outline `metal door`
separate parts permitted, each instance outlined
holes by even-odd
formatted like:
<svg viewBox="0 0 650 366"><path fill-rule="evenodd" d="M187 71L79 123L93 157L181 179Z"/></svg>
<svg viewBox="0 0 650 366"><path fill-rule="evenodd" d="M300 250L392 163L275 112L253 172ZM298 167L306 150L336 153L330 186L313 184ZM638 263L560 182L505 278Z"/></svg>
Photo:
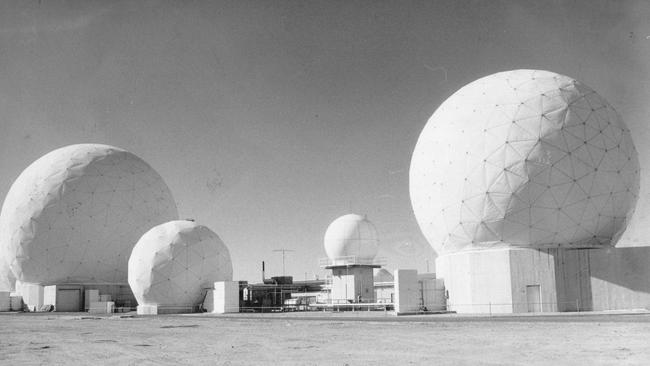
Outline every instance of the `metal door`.
<svg viewBox="0 0 650 366"><path fill-rule="evenodd" d="M528 312L541 312L541 298L540 285L526 285L526 295L528 308Z"/></svg>
<svg viewBox="0 0 650 366"><path fill-rule="evenodd" d="M56 306L56 311L61 312L76 312L80 311L81 302L80 289L61 289L57 291Z"/></svg>

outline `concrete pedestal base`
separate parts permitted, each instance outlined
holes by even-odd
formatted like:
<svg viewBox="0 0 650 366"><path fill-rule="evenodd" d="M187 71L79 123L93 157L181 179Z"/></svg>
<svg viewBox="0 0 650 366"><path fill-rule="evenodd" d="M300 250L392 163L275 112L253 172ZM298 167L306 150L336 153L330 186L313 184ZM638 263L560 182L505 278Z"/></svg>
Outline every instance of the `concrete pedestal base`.
<svg viewBox="0 0 650 366"><path fill-rule="evenodd" d="M508 313L534 311L557 311L557 302L555 289L554 262L553 256L549 252L527 249L508 249L501 249L455 253L439 257L436 261L437 276L443 278L445 287L449 294L447 309L461 313Z"/></svg>
<svg viewBox="0 0 650 366"><path fill-rule="evenodd" d="M650 309L650 247L631 248L583 249L538 249L508 248L456 253L440 256L436 261L438 277L443 278L448 295L447 309L461 313L508 313L637 309L642 308Z"/></svg>
<svg viewBox="0 0 650 366"><path fill-rule="evenodd" d="M364 302L371 303L375 302L373 269L380 267L376 265L366 265L353 264L349 265L334 265L326 267L332 269L331 298L332 303L351 303Z"/></svg>

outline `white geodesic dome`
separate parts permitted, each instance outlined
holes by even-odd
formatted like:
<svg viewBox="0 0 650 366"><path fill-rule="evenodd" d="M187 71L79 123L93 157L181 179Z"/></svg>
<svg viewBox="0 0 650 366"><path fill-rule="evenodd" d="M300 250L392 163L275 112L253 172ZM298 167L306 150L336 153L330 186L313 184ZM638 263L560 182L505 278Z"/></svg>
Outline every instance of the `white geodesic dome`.
<svg viewBox="0 0 650 366"><path fill-rule="evenodd" d="M111 146L95 144L77 144L57 149L41 157L24 170L11 187L5 199L0 216L0 254L8 263L16 279L26 283L49 284L82 283L127 283L127 259L131 250L141 235L153 226L177 218L177 208L168 188L158 173L140 158L124 150Z"/></svg>
<svg viewBox="0 0 650 366"><path fill-rule="evenodd" d="M326 253L330 260L335 261L345 258L361 260L364 261L371 260L378 254L378 241L376 228L366 217L355 214L347 214L336 219L327 228L324 239L324 245Z"/></svg>
<svg viewBox="0 0 650 366"><path fill-rule="evenodd" d="M410 172L410 192L413 209L420 227L430 243L439 254L465 250L509 246L544 248L552 247L589 248L614 245L624 230L635 205L639 189L639 163L630 132L613 108L593 90L572 78L547 71L529 70L515 70L491 75L468 84L449 97L435 112L420 135L412 157Z"/></svg>
<svg viewBox="0 0 650 366"><path fill-rule="evenodd" d="M215 281L231 281L233 269L229 251L218 235L206 227L187 220L177 220L158 225L144 234L133 249L129 261L129 284L139 304L175 307L190 307L198 305L202 302L205 288L212 288Z"/></svg>

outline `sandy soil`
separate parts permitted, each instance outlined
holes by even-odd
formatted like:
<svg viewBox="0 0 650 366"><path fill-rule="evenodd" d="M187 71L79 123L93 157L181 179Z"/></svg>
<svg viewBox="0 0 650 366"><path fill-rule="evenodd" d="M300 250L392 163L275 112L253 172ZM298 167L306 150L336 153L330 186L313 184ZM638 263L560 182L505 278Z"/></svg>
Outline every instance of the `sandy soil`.
<svg viewBox="0 0 650 366"><path fill-rule="evenodd" d="M319 318L294 315L184 316L124 317L117 316L95 317L84 314L0 314L0 365L39 364L105 364L126 365L171 364L247 365L258 364L307 365L400 365L409 364L432 365L645 365L650 364L650 314L633 315L576 317L481 317L473 318L448 316L359 318L349 314L343 316L329 315Z"/></svg>

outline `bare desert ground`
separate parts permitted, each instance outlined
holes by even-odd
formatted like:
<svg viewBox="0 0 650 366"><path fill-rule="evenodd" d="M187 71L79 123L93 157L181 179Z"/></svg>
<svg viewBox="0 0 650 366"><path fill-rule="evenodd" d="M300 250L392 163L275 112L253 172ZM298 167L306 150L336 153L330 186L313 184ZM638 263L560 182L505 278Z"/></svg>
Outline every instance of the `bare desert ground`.
<svg viewBox="0 0 650 366"><path fill-rule="evenodd" d="M131 315L93 316L85 314L0 314L0 365L64 364L69 365L146 365L175 364L238 365L405 365L641 365L650 364L650 314L584 315L473 317L442 315L396 317L379 314L337 314L325 313L232 315L228 316L202 315L140 317Z"/></svg>

